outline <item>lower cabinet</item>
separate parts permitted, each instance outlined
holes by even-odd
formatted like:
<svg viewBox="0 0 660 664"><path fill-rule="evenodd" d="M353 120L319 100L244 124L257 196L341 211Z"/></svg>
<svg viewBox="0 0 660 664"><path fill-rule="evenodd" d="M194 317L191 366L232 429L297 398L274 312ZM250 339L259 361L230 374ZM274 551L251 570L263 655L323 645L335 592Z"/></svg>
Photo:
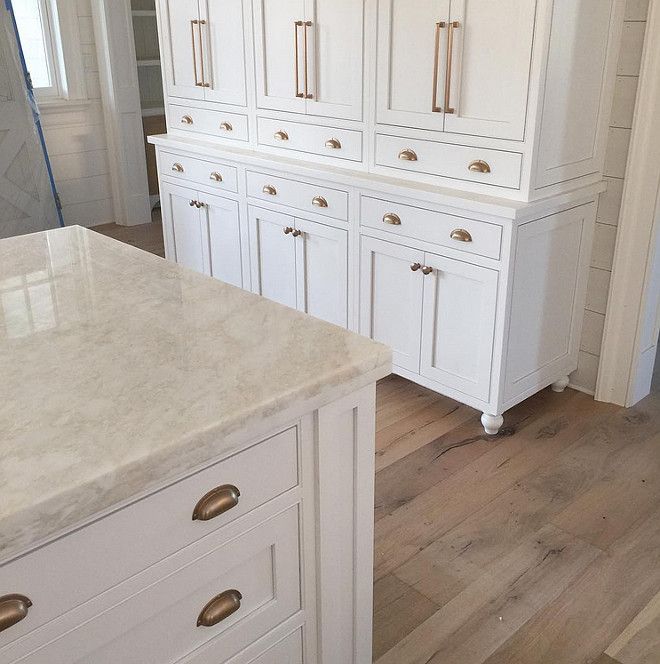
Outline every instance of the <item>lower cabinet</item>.
<svg viewBox="0 0 660 664"><path fill-rule="evenodd" d="M489 401L499 274L494 270L368 237L362 237L360 332L392 347L395 366L423 376L447 387L485 402Z"/></svg>
<svg viewBox="0 0 660 664"><path fill-rule="evenodd" d="M256 207L249 207L250 249L253 291L267 298L343 327L348 326L348 231L319 223Z"/></svg>

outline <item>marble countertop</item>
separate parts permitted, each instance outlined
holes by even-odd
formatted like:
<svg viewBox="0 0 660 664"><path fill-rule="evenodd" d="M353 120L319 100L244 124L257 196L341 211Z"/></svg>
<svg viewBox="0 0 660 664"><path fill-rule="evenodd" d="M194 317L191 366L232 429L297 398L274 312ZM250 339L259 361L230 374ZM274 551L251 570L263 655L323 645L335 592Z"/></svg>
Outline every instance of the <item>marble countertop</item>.
<svg viewBox="0 0 660 664"><path fill-rule="evenodd" d="M48 537L228 451L224 436L251 428L268 417L353 381L391 371L391 353L385 346L76 226L0 241L0 560L7 560Z"/></svg>

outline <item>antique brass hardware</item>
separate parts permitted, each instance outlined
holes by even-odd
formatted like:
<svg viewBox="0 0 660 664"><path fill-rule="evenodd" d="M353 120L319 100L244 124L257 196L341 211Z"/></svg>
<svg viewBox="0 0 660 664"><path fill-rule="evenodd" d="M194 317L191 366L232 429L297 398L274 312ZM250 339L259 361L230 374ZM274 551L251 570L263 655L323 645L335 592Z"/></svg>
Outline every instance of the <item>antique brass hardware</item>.
<svg viewBox="0 0 660 664"><path fill-rule="evenodd" d="M289 140L289 136L286 131L280 130L276 132L275 131L274 137L276 140L283 141L287 141Z"/></svg>
<svg viewBox="0 0 660 664"><path fill-rule="evenodd" d="M220 129L224 131L230 132L233 131L233 127L231 123L227 122L222 122L220 125Z"/></svg>
<svg viewBox="0 0 660 664"><path fill-rule="evenodd" d="M447 55L447 67L445 93L445 114L455 114L455 109L450 106L452 78L453 57L454 37L455 30L460 27L460 22L451 22L449 25L449 41Z"/></svg>
<svg viewBox="0 0 660 664"><path fill-rule="evenodd" d="M172 171L183 173L184 171L184 167L179 163L175 163L172 167Z"/></svg>
<svg viewBox="0 0 660 664"><path fill-rule="evenodd" d="M292 227L285 227L283 230L284 234L287 235L291 234L295 231L294 230Z"/></svg>
<svg viewBox="0 0 660 664"><path fill-rule="evenodd" d="M319 196L313 198L312 203L313 206L323 208L327 208L328 204L327 200L323 197Z"/></svg>
<svg viewBox="0 0 660 664"><path fill-rule="evenodd" d="M295 69L295 96L298 98L304 98L304 93L300 91L299 57L299 43L298 28L304 25L303 21L294 21L294 47Z"/></svg>
<svg viewBox="0 0 660 664"><path fill-rule="evenodd" d="M454 229L450 235L450 239L458 241L468 243L473 241L471 234L467 230L463 229Z"/></svg>
<svg viewBox="0 0 660 664"><path fill-rule="evenodd" d="M200 209L205 206L205 205L206 204L201 202L197 201L196 200L195 205L198 209Z"/></svg>
<svg viewBox="0 0 660 664"><path fill-rule="evenodd" d="M395 226L400 226L402 223L401 218L397 214L393 213L389 213L383 216L383 221L384 223Z"/></svg>
<svg viewBox="0 0 660 664"><path fill-rule="evenodd" d="M438 22L436 25L435 48L434 60L433 91L432 112L437 113L442 113L442 108L438 106L438 84L439 68L440 46L440 38L441 30L446 27L446 22Z"/></svg>
<svg viewBox="0 0 660 664"><path fill-rule="evenodd" d="M218 172L214 172L210 174L210 179L214 181L219 183L223 181L222 175Z"/></svg>
<svg viewBox="0 0 660 664"><path fill-rule="evenodd" d="M203 41L202 26L207 24L205 20L199 20L198 23L199 45L200 47L200 55L201 73L202 87L210 87L210 84L206 82L205 74L205 70Z"/></svg>
<svg viewBox="0 0 660 664"><path fill-rule="evenodd" d="M305 95L305 99L312 99L313 95L309 91L309 79L308 72L309 74L308 51L308 28L312 26L312 22L307 20L304 24L304 66L305 70L304 73Z"/></svg>
<svg viewBox="0 0 660 664"><path fill-rule="evenodd" d="M210 491L202 497L195 507L192 516L192 520L208 521L227 512L238 505L239 502L240 492L238 488L232 485L222 485Z"/></svg>
<svg viewBox="0 0 660 664"><path fill-rule="evenodd" d="M191 125L195 124L193 118L189 115L184 115L181 120L182 125L183 124Z"/></svg>
<svg viewBox="0 0 660 664"><path fill-rule="evenodd" d="M190 206L193 207L196 205L196 201L195 200L191 200L189 203Z"/></svg>
<svg viewBox="0 0 660 664"><path fill-rule="evenodd" d="M490 165L486 162L482 160L476 160L469 164L468 169L471 172L476 172L486 174L491 173Z"/></svg>
<svg viewBox="0 0 660 664"><path fill-rule="evenodd" d="M422 266L421 265L420 263L413 263L411 266L411 270L414 272L416 272L420 270Z"/></svg>
<svg viewBox="0 0 660 664"><path fill-rule="evenodd" d="M29 609L32 605L31 601L28 597L18 594L11 594L0 597L0 633L15 625L23 620L27 617Z"/></svg>
<svg viewBox="0 0 660 664"><path fill-rule="evenodd" d="M237 590L232 589L223 592L210 600L200 613L197 622L197 626L210 627L214 626L226 619L241 608L242 594Z"/></svg>
<svg viewBox="0 0 660 664"><path fill-rule="evenodd" d="M302 231L301 231L297 229L295 230L294 230L292 234L294 238L300 237L302 235Z"/></svg>
<svg viewBox="0 0 660 664"><path fill-rule="evenodd" d="M423 274L427 276L433 273L433 268L426 266L425 265L422 269Z"/></svg>
<svg viewBox="0 0 660 664"><path fill-rule="evenodd" d="M197 62L197 57L195 39L195 25L198 25L199 21L197 20L191 20L191 37L192 43L193 65L194 69L195 85L200 87L204 84L199 81L198 75Z"/></svg>
<svg viewBox="0 0 660 664"><path fill-rule="evenodd" d="M329 149L341 149L342 146L340 141L334 138L330 138L332 139L328 139L325 143L325 147Z"/></svg>
<svg viewBox="0 0 660 664"><path fill-rule="evenodd" d="M275 196L276 194L277 196L277 191L275 187L267 184L263 188L262 193Z"/></svg>
<svg viewBox="0 0 660 664"><path fill-rule="evenodd" d="M418 157L415 151L408 149L399 152L398 159L405 161L409 161L414 162L418 161Z"/></svg>

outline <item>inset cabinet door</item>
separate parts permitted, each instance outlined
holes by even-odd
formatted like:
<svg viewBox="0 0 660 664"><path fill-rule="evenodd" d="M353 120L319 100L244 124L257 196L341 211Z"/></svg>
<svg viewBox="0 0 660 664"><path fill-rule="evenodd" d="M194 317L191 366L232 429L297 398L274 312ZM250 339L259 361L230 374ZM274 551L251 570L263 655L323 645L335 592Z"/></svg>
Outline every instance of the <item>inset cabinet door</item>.
<svg viewBox="0 0 660 664"><path fill-rule="evenodd" d="M419 373L424 277L422 270L424 262L424 252L363 236L361 254L360 333L393 348L393 365Z"/></svg>
<svg viewBox="0 0 660 664"><path fill-rule="evenodd" d="M429 274L424 277L424 294L420 374L453 389L483 401L489 401L498 288L498 271L426 253L424 263Z"/></svg>
<svg viewBox="0 0 660 664"><path fill-rule="evenodd" d="M241 234L238 202L220 197L203 194L199 196L205 205L202 209L206 211L206 222L208 230L209 254L209 270L212 277L241 288L243 287Z"/></svg>

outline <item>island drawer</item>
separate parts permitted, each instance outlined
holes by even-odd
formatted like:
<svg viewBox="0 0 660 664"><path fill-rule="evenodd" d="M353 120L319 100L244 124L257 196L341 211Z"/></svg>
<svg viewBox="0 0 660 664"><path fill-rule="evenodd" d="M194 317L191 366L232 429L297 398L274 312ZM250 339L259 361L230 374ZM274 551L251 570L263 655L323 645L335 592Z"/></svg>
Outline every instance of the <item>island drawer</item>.
<svg viewBox="0 0 660 664"><path fill-rule="evenodd" d="M326 186L297 181L258 172L247 172L247 184L248 196L254 199L282 205L299 210L346 221L348 220L348 192L330 188Z"/></svg>
<svg viewBox="0 0 660 664"><path fill-rule="evenodd" d="M28 657L30 664L70 664L74 662L92 662L96 664L116 664L120 662L175 662L194 652L196 662L211 664L226 661L301 609L298 506L294 505L238 537L208 551L190 553L184 565L173 570L158 566L127 582L134 590L126 600L118 601L96 615L81 621L80 626L65 632L61 637L34 651Z"/></svg>
<svg viewBox="0 0 660 664"><path fill-rule="evenodd" d="M195 157L189 157L172 153L161 151L159 160L161 175L179 180L189 181L216 189L234 192L238 192L238 175L235 167L211 161L201 160Z"/></svg>
<svg viewBox="0 0 660 664"><path fill-rule="evenodd" d="M220 138L246 142L249 138L247 116L218 110L204 109L170 103L168 107L168 127L194 134L204 134Z"/></svg>
<svg viewBox="0 0 660 664"><path fill-rule="evenodd" d="M501 226L435 211L375 198L362 196L360 206L360 223L363 228L385 231L403 237L409 237L436 244L472 254L483 256L499 260L501 254L502 234L503 230Z"/></svg>
<svg viewBox="0 0 660 664"><path fill-rule="evenodd" d="M27 596L33 603L25 619L2 633L3 642L7 644L194 542L203 538L299 485L298 452L299 427L294 426L252 447L90 524L66 537L53 542L0 568L0 595L19 593ZM206 518L218 512L211 520L193 519L195 509L196 516Z"/></svg>

